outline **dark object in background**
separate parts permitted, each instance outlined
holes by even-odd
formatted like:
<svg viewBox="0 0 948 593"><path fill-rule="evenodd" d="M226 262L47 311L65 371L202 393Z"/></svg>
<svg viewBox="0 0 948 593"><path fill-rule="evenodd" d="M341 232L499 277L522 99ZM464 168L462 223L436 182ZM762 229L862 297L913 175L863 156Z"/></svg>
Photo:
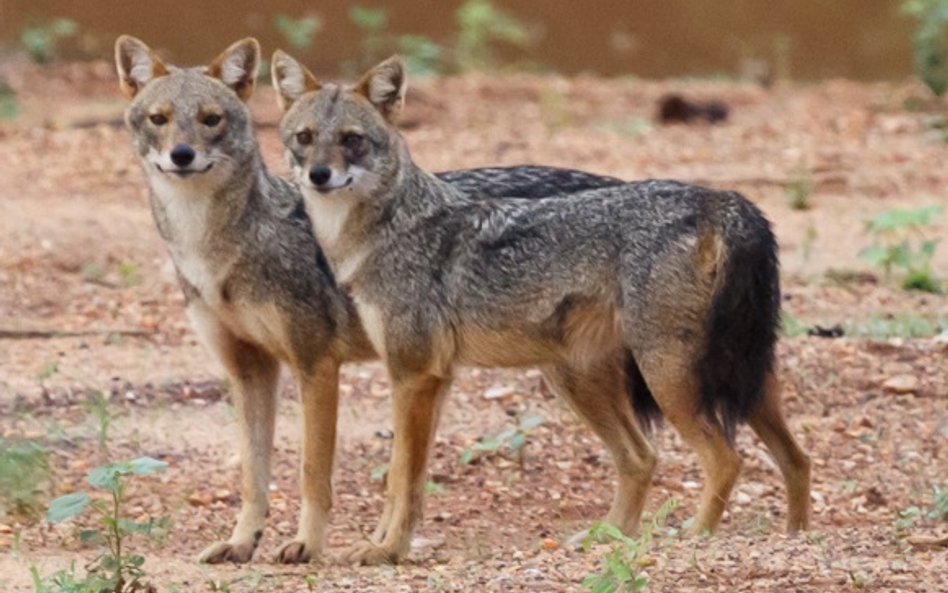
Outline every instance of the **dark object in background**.
<svg viewBox="0 0 948 593"><path fill-rule="evenodd" d="M828 328L817 325L813 326L807 331L807 335L810 336L826 338L836 338L843 337L845 333L841 325L837 324Z"/></svg>
<svg viewBox="0 0 948 593"><path fill-rule="evenodd" d="M670 94L662 97L659 101L658 121L664 125L678 123L690 124L696 121L705 121L711 124L723 123L727 120L729 113L729 107L725 102L714 100L705 102L691 101L678 94Z"/></svg>

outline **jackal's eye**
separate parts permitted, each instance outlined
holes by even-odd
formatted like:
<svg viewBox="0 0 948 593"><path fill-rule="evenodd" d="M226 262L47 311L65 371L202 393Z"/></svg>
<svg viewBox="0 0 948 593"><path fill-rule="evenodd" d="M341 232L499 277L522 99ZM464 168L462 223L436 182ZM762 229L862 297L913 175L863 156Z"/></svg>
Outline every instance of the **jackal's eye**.
<svg viewBox="0 0 948 593"><path fill-rule="evenodd" d="M345 149L353 153L358 153L362 150L364 139L362 135L355 133L345 133L342 137L340 142Z"/></svg>
<svg viewBox="0 0 948 593"><path fill-rule="evenodd" d="M214 127L218 125L222 121L222 117L218 114L208 114L203 117L201 121L202 124L208 127Z"/></svg>
<svg viewBox="0 0 948 593"><path fill-rule="evenodd" d="M313 140L313 135L309 130L304 130L296 133L296 138L297 142L301 145L308 145L312 144Z"/></svg>
<svg viewBox="0 0 948 593"><path fill-rule="evenodd" d="M156 126L160 126L164 125L168 122L168 118L164 115L159 113L155 113L148 116L149 121Z"/></svg>

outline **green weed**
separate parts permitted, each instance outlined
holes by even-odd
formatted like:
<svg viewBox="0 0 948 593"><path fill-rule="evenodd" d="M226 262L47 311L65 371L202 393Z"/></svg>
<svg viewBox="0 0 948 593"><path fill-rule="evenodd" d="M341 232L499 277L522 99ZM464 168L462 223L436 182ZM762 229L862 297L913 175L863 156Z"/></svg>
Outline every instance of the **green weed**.
<svg viewBox="0 0 948 593"><path fill-rule="evenodd" d="M456 11L455 18L458 28L455 51L457 65L461 71L483 71L497 68L497 59L495 53L495 45L499 43L525 48L534 40L525 24L512 15L497 7L488 0L468 0Z"/></svg>
<svg viewBox="0 0 948 593"><path fill-rule="evenodd" d="M77 23L68 18L59 18L25 27L21 32L20 39L21 44L34 62L41 64L51 63L58 55L58 46L61 40L76 35L79 30Z"/></svg>
<svg viewBox="0 0 948 593"><path fill-rule="evenodd" d="M109 397L98 391L94 391L83 404L84 408L96 420L96 432L99 451L103 456L107 453L108 438L112 420L112 416L109 404Z"/></svg>
<svg viewBox="0 0 948 593"><path fill-rule="evenodd" d="M33 519L39 516L42 510L42 500L51 486L50 469L47 450L34 440L12 441L0 438L0 504L0 514L14 514Z"/></svg>
<svg viewBox="0 0 948 593"><path fill-rule="evenodd" d="M43 589L39 587L55 587L57 578L69 585L71 589L58 589L78 593L134 593L155 591L153 586L145 582L144 557L127 551L128 539L135 534L148 535L161 528L164 521L151 519L147 522L137 522L123 515L123 508L129 480L134 476L150 475L167 468L166 462L144 457L135 460L110 464L90 470L87 475L87 482L93 487L107 492L107 500L93 500L87 492L78 492L62 496L52 501L47 512L47 520L52 523L59 523L80 515L88 508L96 514L102 527L80 531L80 541L105 543L105 547L86 568L87 574L80 582L76 580L74 570L54 574L47 585L35 570L32 570L37 591L58 591L56 589Z"/></svg>
<svg viewBox="0 0 948 593"><path fill-rule="evenodd" d="M916 28L913 36L915 72L932 92L941 97L948 88L948 45L946 41L945 28L948 23L948 0L907 0L902 3L900 11L916 20Z"/></svg>
<svg viewBox="0 0 948 593"><path fill-rule="evenodd" d="M407 70L413 74L430 74L442 71L443 48L429 37L414 34L394 35L388 31L388 11L384 8L368 8L356 5L349 8L349 19L362 33L360 44L361 55L358 63L350 62L344 68L353 74L372 65L392 53L398 53L405 61Z"/></svg>
<svg viewBox="0 0 948 593"><path fill-rule="evenodd" d="M943 214L944 208L940 205L930 205L912 209L893 209L880 213L866 222L866 232L873 237L873 244L860 251L859 256L864 260L883 269L886 279L890 279L892 269L902 269L905 275L900 286L907 290L918 290L937 293L941 291L940 283L933 273L931 264L940 239L930 237L931 226L935 220Z"/></svg>
<svg viewBox="0 0 948 593"><path fill-rule="evenodd" d="M9 84L6 80L0 77L0 119L13 119L19 116L21 108L16 92Z"/></svg>
<svg viewBox="0 0 948 593"><path fill-rule="evenodd" d="M948 328L948 318L944 317L933 319L913 314L899 314L897 315L874 315L863 321L845 323L843 327L847 336L879 339L896 338L925 338L934 336Z"/></svg>
<svg viewBox="0 0 948 593"><path fill-rule="evenodd" d="M813 182L812 175L808 169L801 164L795 169L793 174L784 185L784 193L787 204L792 210L799 211L809 210L811 206L810 199L813 188Z"/></svg>
<svg viewBox="0 0 948 593"><path fill-rule="evenodd" d="M135 261L129 260L121 263L118 268L118 274L124 287L129 288L140 284L142 280L141 271L141 265Z"/></svg>
<svg viewBox="0 0 948 593"><path fill-rule="evenodd" d="M649 545L654 535L666 521L667 517L677 506L677 499L668 499L649 522L643 522L638 539L624 535L616 526L606 523L597 523L590 530L582 545L584 551L588 552L594 544L609 544L610 550L602 556L603 569L598 573L588 574L582 581L583 586L591 593L638 593L646 590L650 579L644 570L651 562L647 555Z"/></svg>
<svg viewBox="0 0 948 593"><path fill-rule="evenodd" d="M782 337L791 338L806 335L809 328L809 326L801 321L790 313L784 310L785 311L781 311L780 328L780 334Z"/></svg>
<svg viewBox="0 0 948 593"><path fill-rule="evenodd" d="M316 35L322 29L322 21L318 14L312 12L299 18L294 18L285 14L276 14L273 19L273 23L278 32L283 36L293 49L300 51L310 48Z"/></svg>
<svg viewBox="0 0 948 593"><path fill-rule="evenodd" d="M460 458L460 464L465 465L470 464L479 454L487 452L494 453L508 451L514 453L522 470L525 464L525 448L530 432L544 422L544 418L538 415L522 416L518 415L515 420L517 425L505 429L493 437L484 438L475 443L472 448L463 452Z"/></svg>

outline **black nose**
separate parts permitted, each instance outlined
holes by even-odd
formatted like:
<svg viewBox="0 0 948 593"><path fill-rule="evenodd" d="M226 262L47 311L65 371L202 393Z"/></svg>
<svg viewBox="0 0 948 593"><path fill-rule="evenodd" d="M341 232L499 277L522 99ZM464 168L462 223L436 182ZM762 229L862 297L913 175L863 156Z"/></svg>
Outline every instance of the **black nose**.
<svg viewBox="0 0 948 593"><path fill-rule="evenodd" d="M186 167L192 163L196 155L194 150L190 146L183 144L179 144L174 146L170 153L171 160L177 167Z"/></svg>
<svg viewBox="0 0 948 593"><path fill-rule="evenodd" d="M316 186L321 186L328 183L332 176L332 171L330 167L323 165L316 165L311 168L309 175L310 181Z"/></svg>

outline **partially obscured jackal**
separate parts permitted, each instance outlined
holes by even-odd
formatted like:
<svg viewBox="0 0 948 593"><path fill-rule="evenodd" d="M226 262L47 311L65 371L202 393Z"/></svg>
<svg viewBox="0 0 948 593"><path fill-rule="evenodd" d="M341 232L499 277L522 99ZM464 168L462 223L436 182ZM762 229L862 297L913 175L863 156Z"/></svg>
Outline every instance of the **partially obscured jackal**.
<svg viewBox="0 0 948 593"><path fill-rule="evenodd" d="M267 172L254 139L250 112L245 103L253 91L260 49L253 38L237 42L206 67L183 69L166 64L141 41L124 35L116 41L116 63L122 89L131 100L125 118L149 182L151 204L157 226L171 253L194 327L228 372L239 430L242 473L242 504L231 539L210 545L200 556L206 562L246 562L252 557L266 523L279 363L288 364L298 382L302 409L301 512L297 536L279 549L278 562L306 562L319 553L331 506L331 474L335 441L339 364L376 356L349 299L337 286L323 256L295 185ZM544 196L563 186L579 189L616 185L619 180L566 170L536 166L447 172L441 175L461 190L489 195Z"/></svg>
<svg viewBox="0 0 948 593"><path fill-rule="evenodd" d="M695 530L716 528L741 466L732 442L735 426L746 419L773 453L786 479L789 498L788 528L806 529L809 518L809 462L784 423L774 369L774 351L780 303L776 242L765 217L742 196L668 181L648 181L582 192L567 200L473 199L416 166L393 123L403 103L406 73L399 58L383 62L352 87L321 83L290 57L278 51L271 64L284 115L280 130L295 181L301 186L316 233L339 283L350 289L370 340L386 362L393 384L395 437L385 510L372 539L352 549L350 559L366 563L393 562L408 552L411 531L422 514L426 460L445 393L458 366L539 366L547 383L565 398L602 438L615 460L619 476L618 492L606 519L628 532L637 526L657 458L635 412L659 411L698 452L707 475Z"/></svg>

